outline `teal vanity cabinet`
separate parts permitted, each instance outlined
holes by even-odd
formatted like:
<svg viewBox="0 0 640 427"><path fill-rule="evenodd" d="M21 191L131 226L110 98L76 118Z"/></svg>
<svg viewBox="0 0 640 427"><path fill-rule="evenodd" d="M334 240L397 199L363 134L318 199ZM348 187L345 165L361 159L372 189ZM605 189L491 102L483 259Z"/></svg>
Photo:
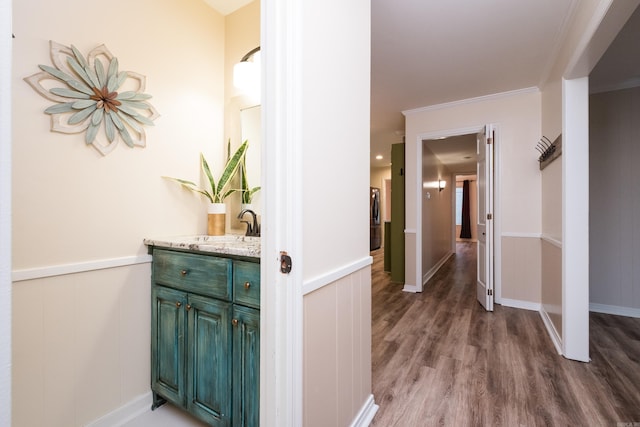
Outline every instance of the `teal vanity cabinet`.
<svg viewBox="0 0 640 427"><path fill-rule="evenodd" d="M154 398L153 409L167 401L186 410L212 426L259 426L259 404L260 266L257 259L236 257L222 254L184 251L155 247L150 247L153 258L152 278L151 383Z"/></svg>

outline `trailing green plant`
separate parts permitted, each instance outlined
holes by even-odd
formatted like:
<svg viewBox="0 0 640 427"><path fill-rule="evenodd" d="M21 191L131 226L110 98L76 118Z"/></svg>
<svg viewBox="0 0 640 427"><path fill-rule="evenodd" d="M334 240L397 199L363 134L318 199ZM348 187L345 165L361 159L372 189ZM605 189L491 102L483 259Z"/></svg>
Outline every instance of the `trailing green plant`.
<svg viewBox="0 0 640 427"><path fill-rule="evenodd" d="M249 204L252 202L253 196L262 188L259 186L251 188L248 182L247 174L246 161L246 154L244 155L240 163L240 167L241 187L240 189L241 193L241 204Z"/></svg>
<svg viewBox="0 0 640 427"><path fill-rule="evenodd" d="M231 156L230 140L228 143L227 156L227 160L220 177L216 182L211 172L211 170L203 154L200 154L200 158L201 168L209 182L210 190L206 190L199 187L194 182L177 178L169 177L164 177L173 180L179 183L184 187L190 190L201 194L208 198L211 203L223 203L226 198L239 189L228 188L233 178L237 172L241 162L244 158L248 146L248 142L246 139Z"/></svg>

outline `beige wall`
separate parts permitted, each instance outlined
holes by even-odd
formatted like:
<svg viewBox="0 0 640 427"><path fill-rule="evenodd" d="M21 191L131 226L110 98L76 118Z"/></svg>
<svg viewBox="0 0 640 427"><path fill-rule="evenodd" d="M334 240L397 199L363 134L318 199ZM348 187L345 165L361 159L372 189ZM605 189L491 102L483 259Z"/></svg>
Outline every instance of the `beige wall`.
<svg viewBox="0 0 640 427"><path fill-rule="evenodd" d="M310 260L304 267L304 279L310 279L368 255L369 229L368 221L370 172L369 156L370 94L370 57L370 2L366 0L349 1L347 17L354 13L363 17L356 22L336 16L336 11L346 7L343 1L333 0L328 2L304 2L301 19L308 34L323 34L323 37L310 37L304 43L301 66L302 78L305 86L303 110L295 113L305 134L299 136L304 147L302 151L302 166L304 184L303 227L305 259ZM331 31L327 31L327 22L332 22ZM354 52L360 52L354 59Z"/></svg>
<svg viewBox="0 0 640 427"><path fill-rule="evenodd" d="M466 101L412 111L406 114L407 159L416 159L417 136L460 129L467 130L474 129L479 130L486 124L493 123L497 125L496 148L495 158L497 163L496 176L497 193L495 203L496 250L500 244L501 234L531 236L540 234L540 177L535 155L531 149L540 136L540 93L534 90L530 90L475 100ZM407 162L406 166L407 222L406 229L416 229L416 166L414 162ZM520 272L513 276L513 281L501 281L502 293L521 295L519 289L531 280L520 276ZM406 282L412 285L417 283L415 275L415 260L412 256L416 251L408 237L406 241L407 275ZM499 270L496 274L496 285L501 279ZM505 261L498 258L497 263Z"/></svg>
<svg viewBox="0 0 640 427"><path fill-rule="evenodd" d="M452 176L448 169L444 166L427 146L427 144L423 143L422 156L422 169L421 173L423 185L421 190L422 206L422 267L423 276L420 283L424 284L435 272L435 267L445 260L452 252L453 245L452 238L453 217L452 206ZM439 180L447 181L445 187L441 192L438 185Z"/></svg>
<svg viewBox="0 0 640 427"><path fill-rule="evenodd" d="M223 154L224 65L224 18L199 0L135 1L114 0L107 5L76 0L54 2L27 0L14 3L13 30L17 36L13 43L13 263L14 277L28 278L13 283L13 425L18 426L81 426L114 410L149 391L149 270L143 238L149 236L205 233L205 201L160 177L166 175L199 180L198 154L202 151L214 165L220 165ZM39 95L21 79L38 71L38 64L50 64L49 40L76 47L84 54L103 42L118 59L121 69L139 72L147 77L146 92L154 96L150 101L162 115L147 130L147 147L131 149L121 142L107 157L84 144L83 135L68 135L49 132L49 118L42 111L52 103Z"/></svg>
<svg viewBox="0 0 640 427"><path fill-rule="evenodd" d="M348 426L352 424L355 415L360 411L371 392L371 268L368 267L306 295L304 299L304 427Z"/></svg>
<svg viewBox="0 0 640 427"><path fill-rule="evenodd" d="M541 266L542 270L541 275L542 284L541 295L543 315L547 317L551 322L555 331L561 340L563 332L562 315L562 247L556 242L551 242L542 238L541 245Z"/></svg>
<svg viewBox="0 0 640 427"><path fill-rule="evenodd" d="M246 159L248 180L251 187L260 186L261 182L261 154L262 142L260 137L261 129L261 110L259 106L260 100L252 99L241 92L233 83L233 66L248 52L261 45L260 34L260 10L261 4L259 0L255 0L225 17L225 104L224 125L225 141L231 141L232 151L245 139L249 139L249 148L246 154ZM228 227L241 234L246 228L236 217L241 209L241 198L239 192L228 198L228 210L230 214L227 217ZM262 210L262 191L255 194L252 204L253 210L261 216ZM240 186L239 181L235 180L235 185Z"/></svg>
<svg viewBox="0 0 640 427"><path fill-rule="evenodd" d="M502 248L502 284L511 284L518 283L518 286L503 286L501 296L503 300L525 301L531 303L531 308L540 303L541 299L541 273L540 269L541 263L541 240L538 238L526 237L505 237L501 238Z"/></svg>
<svg viewBox="0 0 640 427"><path fill-rule="evenodd" d="M370 0L339 1L330 0L321 2L300 2L300 25L309 36L304 42L299 69L303 95L300 109L294 112L300 131L300 166L304 191L302 207L302 253L300 265L304 291L303 312L303 366L303 416L305 426L349 426L371 398L370 293L371 284L368 222L370 175L369 149L370 105Z"/></svg>
<svg viewBox="0 0 640 427"><path fill-rule="evenodd" d="M563 175L561 158L542 171L542 236L553 241L554 245L543 243L541 247L543 264L542 281L542 307L546 312L561 336L562 326L562 214L562 201ZM542 86L542 134L553 141L562 133L564 124L563 109L562 80L571 65L576 61L579 48L587 28L593 30L593 25L590 21L599 13L600 8L605 9L612 0L585 0L577 3L555 61L546 80ZM545 267L545 262L557 268Z"/></svg>
<svg viewBox="0 0 640 427"><path fill-rule="evenodd" d="M590 303L609 306L640 309L640 205L640 193L637 186L640 181L640 151L638 147L640 140L640 86L630 89L590 95L590 207L589 211L590 227Z"/></svg>

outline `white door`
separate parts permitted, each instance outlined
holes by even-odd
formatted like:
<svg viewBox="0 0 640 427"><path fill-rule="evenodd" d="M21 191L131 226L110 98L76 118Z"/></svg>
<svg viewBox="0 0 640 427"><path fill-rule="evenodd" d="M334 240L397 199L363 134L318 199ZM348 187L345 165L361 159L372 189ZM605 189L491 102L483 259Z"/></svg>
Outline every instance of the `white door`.
<svg viewBox="0 0 640 427"><path fill-rule="evenodd" d="M493 311L494 293L493 281L494 277L493 248L494 243L493 228L493 128L489 125L477 135L477 150L478 162L477 166L478 206L477 224L478 242L477 265L477 298L481 305L488 311Z"/></svg>

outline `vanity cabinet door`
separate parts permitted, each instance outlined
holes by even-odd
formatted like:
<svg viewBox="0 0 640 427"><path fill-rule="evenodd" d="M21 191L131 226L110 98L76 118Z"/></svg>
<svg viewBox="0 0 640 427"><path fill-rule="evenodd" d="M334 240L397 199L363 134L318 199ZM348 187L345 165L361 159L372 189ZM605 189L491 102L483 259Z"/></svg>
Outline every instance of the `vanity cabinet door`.
<svg viewBox="0 0 640 427"><path fill-rule="evenodd" d="M152 293L152 342L151 349L152 363L152 389L166 399L179 406L185 406L185 377L184 373L185 351L185 338L186 316L184 308L187 302L187 294L173 289L157 286L153 286ZM157 399L154 399L154 406L157 406Z"/></svg>
<svg viewBox="0 0 640 427"><path fill-rule="evenodd" d="M187 406L188 410L211 425L217 427L230 426L231 412L231 353L232 349L231 334L231 303L190 293L187 308L189 314L188 319L189 340L187 369L188 387L189 391Z"/></svg>
<svg viewBox="0 0 640 427"><path fill-rule="evenodd" d="M260 310L235 305L233 310L233 386L233 427L254 427L259 425L259 408L260 376L259 372L260 358Z"/></svg>

